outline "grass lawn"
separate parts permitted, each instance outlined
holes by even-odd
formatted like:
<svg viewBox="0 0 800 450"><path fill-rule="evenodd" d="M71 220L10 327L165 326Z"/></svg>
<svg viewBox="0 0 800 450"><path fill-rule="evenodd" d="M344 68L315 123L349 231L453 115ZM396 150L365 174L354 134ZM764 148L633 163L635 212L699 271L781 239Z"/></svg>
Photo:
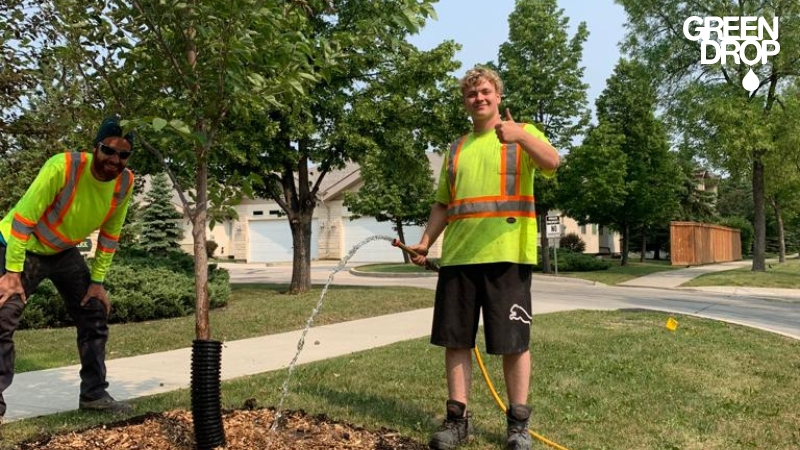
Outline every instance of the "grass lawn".
<svg viewBox="0 0 800 450"><path fill-rule="evenodd" d="M682 267L671 266L669 260L661 261L648 260L643 262L629 260L627 266L620 266L620 259L610 259L612 266L606 270L587 272L563 272L559 271L559 276L563 276L583 279L597 282L608 285L613 285L656 272L675 270Z"/></svg>
<svg viewBox="0 0 800 450"><path fill-rule="evenodd" d="M740 326L678 315L679 327L674 333L665 328L666 314L634 311L574 311L536 316L532 336L533 369L531 391L533 430L571 450L596 449L686 449L719 450L754 449L788 450L800 448L800 409L800 341ZM372 428L387 427L425 443L442 417L446 394L442 350L428 344L424 338L297 367L285 406ZM504 421L475 366L471 405L478 437L463 449L496 449L504 443ZM286 370L224 382L222 392L224 408L240 408L247 399L255 398L260 406L276 406ZM43 432L63 432L97 424L108 417L74 412L4 424L4 446ZM184 390L136 400L137 412L190 408L190 392ZM483 354L490 375L505 402L499 358Z"/></svg>
<svg viewBox="0 0 800 450"><path fill-rule="evenodd" d="M769 260L766 272L753 272L749 266L743 268L703 275L684 284L681 286L721 286L766 287L800 289L800 259L787 259L786 263L780 264Z"/></svg>
<svg viewBox="0 0 800 450"><path fill-rule="evenodd" d="M612 267L607 270L588 272L563 272L559 271L559 276L578 278L598 282L609 285L614 285L634 278L661 271L672 270L680 268L671 266L669 261L654 261L650 260L643 263L636 261L629 261L627 266L619 266L620 259L610 259ZM413 264L371 264L357 267L358 271L381 273L417 273L422 274L431 272Z"/></svg>
<svg viewBox="0 0 800 450"><path fill-rule="evenodd" d="M297 296L282 295L288 287L284 285L245 285L235 284L227 307L210 311L211 334L215 340L226 341L279 333L303 328L321 293L321 286L316 286L308 293ZM345 287L332 285L329 289L321 312L315 320L315 326L433 306L433 292L428 289L392 287ZM107 358L111 359L189 347L195 336L195 316L149 322L112 325L107 350ZM75 329L69 327L43 330L18 330L15 335L17 373L79 364L75 341Z"/></svg>

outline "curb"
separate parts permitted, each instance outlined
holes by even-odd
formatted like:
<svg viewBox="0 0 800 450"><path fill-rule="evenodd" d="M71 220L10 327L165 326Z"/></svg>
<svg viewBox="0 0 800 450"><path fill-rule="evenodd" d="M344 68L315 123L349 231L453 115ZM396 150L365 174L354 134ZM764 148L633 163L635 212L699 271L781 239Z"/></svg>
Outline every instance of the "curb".
<svg viewBox="0 0 800 450"><path fill-rule="evenodd" d="M533 280L543 282L562 283L579 284L583 285L604 286L605 284L599 282L570 277L552 275L538 274L533 274Z"/></svg>
<svg viewBox="0 0 800 450"><path fill-rule="evenodd" d="M417 273L409 273L387 272L372 272L360 271L355 268L348 269L348 271L351 275L363 277L382 278L410 278L433 277L439 276L436 272L431 272L429 271Z"/></svg>

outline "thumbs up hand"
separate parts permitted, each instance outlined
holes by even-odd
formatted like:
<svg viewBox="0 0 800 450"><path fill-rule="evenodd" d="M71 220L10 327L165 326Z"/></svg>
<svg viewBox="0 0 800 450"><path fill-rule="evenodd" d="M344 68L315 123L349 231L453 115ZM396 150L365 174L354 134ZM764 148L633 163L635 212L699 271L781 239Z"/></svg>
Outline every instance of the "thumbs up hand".
<svg viewBox="0 0 800 450"><path fill-rule="evenodd" d="M507 144L510 143L516 143L523 139L526 133L521 126L515 122L508 108L506 110L506 120L495 125L495 131L497 136L501 143Z"/></svg>

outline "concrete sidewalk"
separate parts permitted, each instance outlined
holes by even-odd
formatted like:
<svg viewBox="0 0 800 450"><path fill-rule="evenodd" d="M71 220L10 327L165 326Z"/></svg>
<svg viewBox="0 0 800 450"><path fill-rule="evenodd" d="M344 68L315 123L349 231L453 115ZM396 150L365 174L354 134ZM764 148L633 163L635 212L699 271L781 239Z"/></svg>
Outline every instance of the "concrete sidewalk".
<svg viewBox="0 0 800 450"><path fill-rule="evenodd" d="M617 286L688 290L721 294L732 296L740 296L755 297L791 301L800 301L800 289L769 288L755 287L725 286L694 286L682 287L681 285L702 275L752 266L752 261L744 260L724 263L690 267L682 269L663 271L650 274L617 284Z"/></svg>
<svg viewBox="0 0 800 450"><path fill-rule="evenodd" d="M429 335L432 317L432 308L406 312L329 325L312 327L306 335L304 347L298 359L299 364L335 357ZM182 389L190 387L191 347L177 350L107 361L109 392L119 401ZM3 393L8 407L5 420L15 420L73 410L78 408L79 376L80 365L16 374L13 384ZM222 351L222 379L224 380L286 368L296 353L302 330L254 338L225 342Z"/></svg>
<svg viewBox="0 0 800 450"><path fill-rule="evenodd" d="M753 263L749 261L736 261L732 262L691 267L682 269L662 271L650 274L640 277L618 284L618 286L624 286L647 287L672 289L677 288L682 284L702 275L717 272L735 269L748 266Z"/></svg>

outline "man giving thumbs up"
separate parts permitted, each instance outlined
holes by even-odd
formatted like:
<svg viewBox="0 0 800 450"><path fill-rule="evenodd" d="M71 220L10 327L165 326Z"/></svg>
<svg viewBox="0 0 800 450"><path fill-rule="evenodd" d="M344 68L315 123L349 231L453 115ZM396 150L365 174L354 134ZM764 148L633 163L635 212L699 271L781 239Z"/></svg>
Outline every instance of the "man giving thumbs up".
<svg viewBox="0 0 800 450"><path fill-rule="evenodd" d="M527 405L531 364L529 349L531 317L531 282L532 266L537 263L537 226L535 213L533 180L536 168L551 176L559 164L559 155L541 132L532 125L515 123L508 108L503 122L499 111L503 89L502 81L496 73L486 68L477 67L467 72L460 83L465 108L472 119L473 131L452 144L445 157L436 197L426 229L419 243L410 247L420 255L411 260L423 266L429 248L443 231L444 237L435 303L431 343L445 348L445 360L449 398L446 403L445 425L431 438L430 447L436 449L451 449L467 441L471 431L468 399L472 367L471 350L475 345L479 315L483 309L487 353L502 355L509 407L507 411L507 449L528 450L532 444L527 428L531 410Z"/></svg>

